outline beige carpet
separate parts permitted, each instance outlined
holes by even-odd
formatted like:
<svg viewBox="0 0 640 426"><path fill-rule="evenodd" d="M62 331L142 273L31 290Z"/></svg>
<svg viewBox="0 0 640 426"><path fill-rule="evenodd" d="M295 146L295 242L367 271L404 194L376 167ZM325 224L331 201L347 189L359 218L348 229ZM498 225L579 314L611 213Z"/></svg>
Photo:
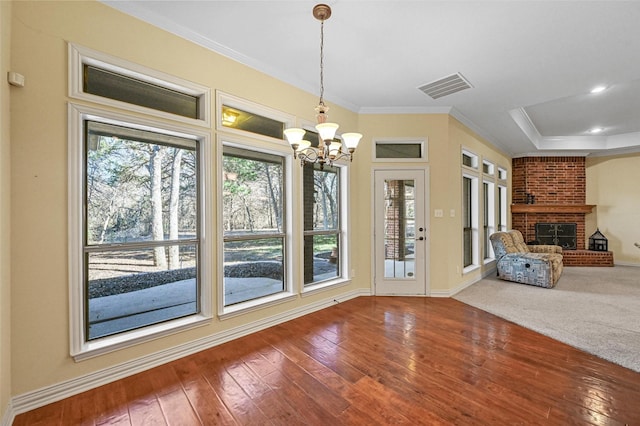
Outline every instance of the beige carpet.
<svg viewBox="0 0 640 426"><path fill-rule="evenodd" d="M485 278L455 295L455 299L493 314L640 373L640 267L616 266L612 268L604 267L566 267L555 288L549 289L503 281L494 276Z"/></svg>

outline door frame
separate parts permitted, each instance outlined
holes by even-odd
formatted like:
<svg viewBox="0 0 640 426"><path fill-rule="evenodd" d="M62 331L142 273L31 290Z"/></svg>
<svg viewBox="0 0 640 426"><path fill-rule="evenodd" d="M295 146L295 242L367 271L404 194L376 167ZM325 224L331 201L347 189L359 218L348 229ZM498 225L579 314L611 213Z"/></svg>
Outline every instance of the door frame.
<svg viewBox="0 0 640 426"><path fill-rule="evenodd" d="M424 196L423 201L425 234L424 255L424 294L396 294L399 296L411 296L426 297L431 295L430 276L430 251L431 237L430 196L430 169L428 165L424 166L409 167L387 166L380 165L372 168L371 173L371 231L372 241L370 255L372 260L371 265L371 295L377 295L377 261L376 254L377 244L380 236L376 235L376 172L391 172L395 171L399 172L414 171L422 172L424 177Z"/></svg>

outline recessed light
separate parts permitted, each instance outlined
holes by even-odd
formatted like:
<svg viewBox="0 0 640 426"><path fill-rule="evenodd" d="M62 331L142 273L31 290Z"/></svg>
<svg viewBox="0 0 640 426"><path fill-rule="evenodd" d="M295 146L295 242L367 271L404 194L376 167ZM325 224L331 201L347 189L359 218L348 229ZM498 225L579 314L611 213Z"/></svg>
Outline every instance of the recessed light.
<svg viewBox="0 0 640 426"><path fill-rule="evenodd" d="M590 93L594 94L599 93L605 90L606 88L606 86L597 86L593 88Z"/></svg>
<svg viewBox="0 0 640 426"><path fill-rule="evenodd" d="M601 127L596 127L589 130L589 133L596 134L601 132L605 129Z"/></svg>

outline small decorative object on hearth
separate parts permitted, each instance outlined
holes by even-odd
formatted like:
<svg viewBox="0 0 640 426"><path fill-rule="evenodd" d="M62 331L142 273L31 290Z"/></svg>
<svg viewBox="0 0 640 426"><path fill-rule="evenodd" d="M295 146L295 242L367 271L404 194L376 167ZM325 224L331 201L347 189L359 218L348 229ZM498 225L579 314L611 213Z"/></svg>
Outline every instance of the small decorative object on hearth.
<svg viewBox="0 0 640 426"><path fill-rule="evenodd" d="M608 240L597 228L596 232L589 237L589 250L598 251L608 251Z"/></svg>

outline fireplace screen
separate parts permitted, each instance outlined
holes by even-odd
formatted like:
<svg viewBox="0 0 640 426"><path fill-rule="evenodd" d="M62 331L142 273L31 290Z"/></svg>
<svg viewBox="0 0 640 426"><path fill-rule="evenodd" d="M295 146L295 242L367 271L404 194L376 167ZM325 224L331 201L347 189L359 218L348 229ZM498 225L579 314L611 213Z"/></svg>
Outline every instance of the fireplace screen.
<svg viewBox="0 0 640 426"><path fill-rule="evenodd" d="M565 249L571 249L575 250L577 247L577 234L576 236L577 227L577 223L538 223L535 225L536 235L536 241L540 244L547 244L558 245Z"/></svg>

